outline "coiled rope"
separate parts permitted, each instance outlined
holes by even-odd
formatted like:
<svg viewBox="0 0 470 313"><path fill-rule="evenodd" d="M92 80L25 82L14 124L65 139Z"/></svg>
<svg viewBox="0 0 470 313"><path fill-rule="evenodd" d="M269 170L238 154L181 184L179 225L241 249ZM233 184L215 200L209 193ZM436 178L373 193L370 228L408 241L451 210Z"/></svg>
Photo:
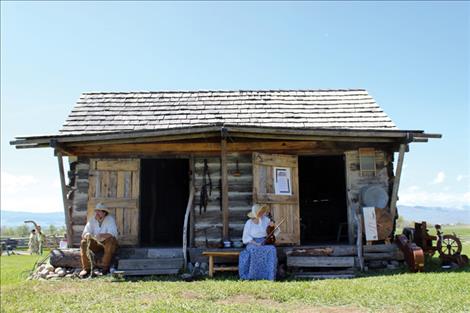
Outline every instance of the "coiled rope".
<svg viewBox="0 0 470 313"><path fill-rule="evenodd" d="M91 278L93 274L94 265L95 253L90 249L91 241L94 240L96 241L98 245L102 246L104 249L104 246L97 238L93 236L90 236L87 238L86 255L90 263L90 273L88 277L89 278Z"/></svg>

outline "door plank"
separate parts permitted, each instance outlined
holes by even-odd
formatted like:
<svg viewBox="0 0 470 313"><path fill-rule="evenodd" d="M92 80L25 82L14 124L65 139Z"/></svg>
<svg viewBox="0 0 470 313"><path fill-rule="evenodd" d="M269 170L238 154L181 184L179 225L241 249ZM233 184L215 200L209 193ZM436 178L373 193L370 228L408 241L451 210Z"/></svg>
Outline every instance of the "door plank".
<svg viewBox="0 0 470 313"><path fill-rule="evenodd" d="M285 222L280 226L281 234L277 237L276 242L282 244L300 244L300 219L298 189L298 169L297 156L273 154L270 155L258 153L253 153L253 203L268 204L273 215L274 220L279 222L285 218ZM292 195L276 195L274 189L274 167L285 167L290 168L291 174L291 179Z"/></svg>
<svg viewBox="0 0 470 313"><path fill-rule="evenodd" d="M93 217L93 213L97 203L101 202L110 209L111 214L115 217L119 235L118 238L119 245L134 245L138 244L139 232L139 223L140 161L139 159L120 159L116 160L102 159L90 159L90 174L93 179L90 179L88 207L88 218Z"/></svg>

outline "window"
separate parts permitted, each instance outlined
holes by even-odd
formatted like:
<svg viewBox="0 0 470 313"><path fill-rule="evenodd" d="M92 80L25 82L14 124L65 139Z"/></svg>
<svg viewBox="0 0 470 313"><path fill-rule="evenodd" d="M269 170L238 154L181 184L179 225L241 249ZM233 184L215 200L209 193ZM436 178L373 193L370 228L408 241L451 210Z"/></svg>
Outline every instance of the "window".
<svg viewBox="0 0 470 313"><path fill-rule="evenodd" d="M359 151L360 171L360 175L363 176L375 176L376 174L376 166L375 153L375 149L371 148L360 148Z"/></svg>

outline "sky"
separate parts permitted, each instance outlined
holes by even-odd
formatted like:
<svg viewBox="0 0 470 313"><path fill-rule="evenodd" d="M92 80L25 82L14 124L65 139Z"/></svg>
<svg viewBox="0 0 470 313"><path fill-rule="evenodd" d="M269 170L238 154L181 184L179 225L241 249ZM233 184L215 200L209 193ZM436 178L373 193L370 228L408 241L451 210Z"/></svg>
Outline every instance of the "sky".
<svg viewBox="0 0 470 313"><path fill-rule="evenodd" d="M443 135L442 139L432 139L427 143L413 143L405 157L398 204L443 207L470 211L470 129L469 88L470 4L466 2L178 2L27 2L1 1L1 210L45 212L63 211L60 190L58 165L51 149L16 149L8 144L17 135L56 134L81 93L93 91L131 91L236 89L332 89L365 88L401 130L422 130Z"/></svg>

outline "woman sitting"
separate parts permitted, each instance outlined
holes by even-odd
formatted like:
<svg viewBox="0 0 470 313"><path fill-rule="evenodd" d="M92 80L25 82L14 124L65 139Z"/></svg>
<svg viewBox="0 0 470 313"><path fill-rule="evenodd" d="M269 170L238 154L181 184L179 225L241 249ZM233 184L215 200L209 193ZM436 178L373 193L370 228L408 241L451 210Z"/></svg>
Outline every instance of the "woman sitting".
<svg viewBox="0 0 470 313"><path fill-rule="evenodd" d="M247 245L245 250L241 251L239 259L239 274L241 279L246 280L274 280L276 276L277 260L276 248L272 245L265 245L265 241L267 234L266 230L269 225L273 226L271 220L267 217L265 215L267 211L267 206L258 204L254 204L248 216L250 218L246 223L244 227L242 241Z"/></svg>

